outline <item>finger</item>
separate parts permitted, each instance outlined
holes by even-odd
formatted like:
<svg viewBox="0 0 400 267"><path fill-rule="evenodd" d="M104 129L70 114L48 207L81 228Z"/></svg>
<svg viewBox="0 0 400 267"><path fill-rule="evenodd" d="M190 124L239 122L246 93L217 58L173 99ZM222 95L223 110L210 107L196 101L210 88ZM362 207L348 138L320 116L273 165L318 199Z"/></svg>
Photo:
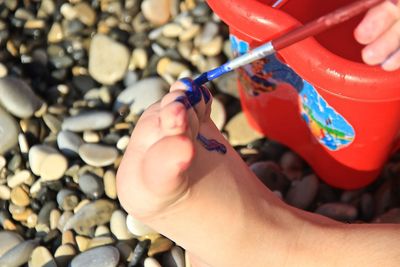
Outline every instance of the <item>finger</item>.
<svg viewBox="0 0 400 267"><path fill-rule="evenodd" d="M387 71L394 71L400 69L400 50L399 48L396 52L389 56L389 58L382 64L382 68Z"/></svg>
<svg viewBox="0 0 400 267"><path fill-rule="evenodd" d="M371 65L375 65L380 64L383 62L400 47L400 20L394 24L391 28L382 35L375 41L363 49L362 53L362 57L365 63Z"/></svg>
<svg viewBox="0 0 400 267"><path fill-rule="evenodd" d="M368 44L374 41L393 25L400 17L400 7L395 5L389 1L386 1L369 10L362 21L356 28L354 33L356 40L362 44Z"/></svg>

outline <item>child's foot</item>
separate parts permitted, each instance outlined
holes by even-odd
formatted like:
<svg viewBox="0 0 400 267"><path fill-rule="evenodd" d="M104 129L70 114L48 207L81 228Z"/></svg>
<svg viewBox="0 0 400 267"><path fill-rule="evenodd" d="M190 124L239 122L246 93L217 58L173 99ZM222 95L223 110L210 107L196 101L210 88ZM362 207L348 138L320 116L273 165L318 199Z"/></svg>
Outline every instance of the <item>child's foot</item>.
<svg viewBox="0 0 400 267"><path fill-rule="evenodd" d="M353 233L346 231L347 227L322 217L291 208L283 203L259 181L219 132L209 117L211 100L208 92L203 88L194 87L188 79L174 85L170 93L163 98L161 102L153 105L142 115L136 126L118 172L118 192L121 203L129 213L185 248L190 255L194 267L208 266L219 267L252 266L367 266L359 254L364 255L363 251L369 252L364 246L370 246L370 242L363 242L365 235L373 236L369 232L375 233L373 228L361 229ZM374 245L379 244L379 230Z"/></svg>
<svg viewBox="0 0 400 267"><path fill-rule="evenodd" d="M278 219L282 215L276 211L269 221L265 211L271 212L276 209L273 204L279 200L271 193L266 196L264 187L255 177L217 129L210 118L211 99L207 89L193 86L188 79L175 84L161 102L153 105L142 115L132 135L130 143L118 171L118 192L121 203L128 212L184 247L199 262L206 259L211 266L258 266L250 264L254 259L244 257L245 262L239 261L240 255L251 255L255 240L259 239L259 248L282 248L287 245L285 239L278 240L274 237L279 231L272 231L265 227L274 224L271 230L282 224ZM284 249L269 259L263 259L264 262L278 264L286 255Z"/></svg>

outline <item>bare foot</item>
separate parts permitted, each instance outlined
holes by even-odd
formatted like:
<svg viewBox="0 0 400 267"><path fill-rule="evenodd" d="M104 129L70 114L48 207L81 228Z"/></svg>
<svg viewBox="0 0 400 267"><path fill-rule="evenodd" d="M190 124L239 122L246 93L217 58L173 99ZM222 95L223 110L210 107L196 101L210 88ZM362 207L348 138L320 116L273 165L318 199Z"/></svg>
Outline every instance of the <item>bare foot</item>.
<svg viewBox="0 0 400 267"><path fill-rule="evenodd" d="M376 250L387 245L387 239L378 240L381 232L373 227L358 227L355 231L350 227L325 218L289 207L280 200L259 181L230 145L226 141L209 117L210 111L211 97L206 89L193 86L189 79L175 84L161 102L153 105L142 115L136 126L118 172L117 181L119 199L124 208L132 215L185 248L190 255L194 266L232 267L239 266L368 266L369 260L365 257L360 261L360 255L368 255L368 249ZM369 235L377 238L376 243L364 242ZM387 234L393 231L397 229L387 229ZM393 245L400 245L393 240Z"/></svg>

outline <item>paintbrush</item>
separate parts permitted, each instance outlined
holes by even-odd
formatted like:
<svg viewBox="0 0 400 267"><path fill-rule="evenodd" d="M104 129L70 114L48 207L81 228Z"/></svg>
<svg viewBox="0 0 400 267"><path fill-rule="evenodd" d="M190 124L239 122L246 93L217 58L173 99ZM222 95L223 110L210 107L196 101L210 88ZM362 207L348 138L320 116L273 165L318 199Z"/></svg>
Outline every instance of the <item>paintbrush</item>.
<svg viewBox="0 0 400 267"><path fill-rule="evenodd" d="M292 30L275 39L264 44L214 69L202 74L194 80L194 84L201 85L217 78L235 69L272 54L299 41L318 34L334 26L350 19L359 14L386 0L359 0L336 10L330 13L299 27ZM397 3L398 0L392 0L393 3Z"/></svg>

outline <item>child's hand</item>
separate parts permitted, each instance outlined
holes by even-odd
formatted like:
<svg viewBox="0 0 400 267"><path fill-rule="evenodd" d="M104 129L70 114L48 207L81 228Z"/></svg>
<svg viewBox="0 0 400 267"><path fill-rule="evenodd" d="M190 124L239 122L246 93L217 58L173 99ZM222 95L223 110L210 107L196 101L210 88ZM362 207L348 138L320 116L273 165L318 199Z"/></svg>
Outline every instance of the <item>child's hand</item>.
<svg viewBox="0 0 400 267"><path fill-rule="evenodd" d="M362 52L362 57L365 63L372 65L376 65L381 64L383 69L389 71L400 69L400 1L386 1L368 11L365 17L357 27L355 31L355 37L358 42L367 45Z"/></svg>

